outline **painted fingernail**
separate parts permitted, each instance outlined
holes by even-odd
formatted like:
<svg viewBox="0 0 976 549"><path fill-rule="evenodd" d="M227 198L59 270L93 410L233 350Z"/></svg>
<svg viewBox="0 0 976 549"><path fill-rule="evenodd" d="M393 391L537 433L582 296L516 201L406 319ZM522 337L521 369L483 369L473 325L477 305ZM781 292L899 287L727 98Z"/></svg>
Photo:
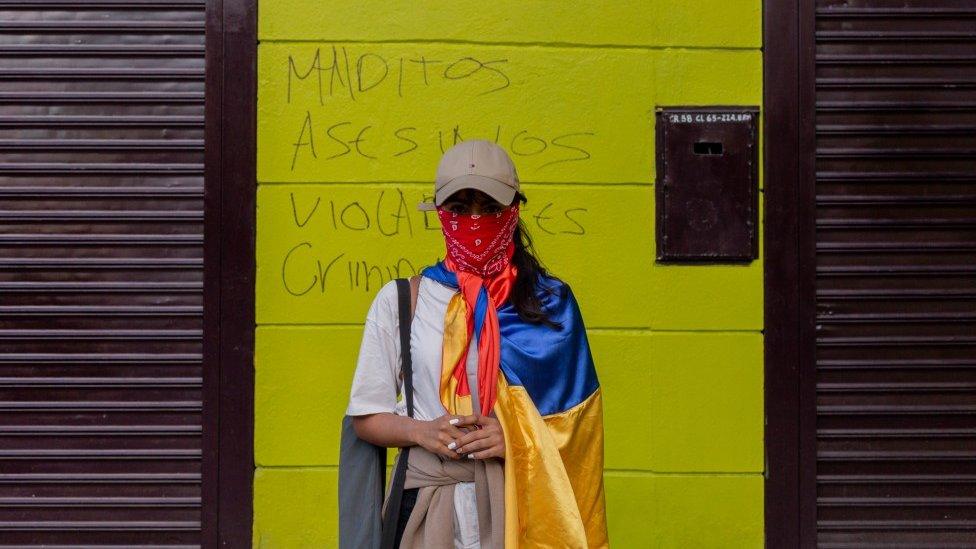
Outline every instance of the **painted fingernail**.
<svg viewBox="0 0 976 549"><path fill-rule="evenodd" d="M455 441L454 443L453 441L447 445L448 449L449 449L453 450L456 446L457 445Z"/></svg>
<svg viewBox="0 0 976 549"><path fill-rule="evenodd" d="M467 454L467 458L469 458L473 459L474 457L474 455L472 454Z"/></svg>
<svg viewBox="0 0 976 549"><path fill-rule="evenodd" d="M450 420L449 419L449 424L453 425L457 424L460 420L459 418L454 418Z"/></svg>

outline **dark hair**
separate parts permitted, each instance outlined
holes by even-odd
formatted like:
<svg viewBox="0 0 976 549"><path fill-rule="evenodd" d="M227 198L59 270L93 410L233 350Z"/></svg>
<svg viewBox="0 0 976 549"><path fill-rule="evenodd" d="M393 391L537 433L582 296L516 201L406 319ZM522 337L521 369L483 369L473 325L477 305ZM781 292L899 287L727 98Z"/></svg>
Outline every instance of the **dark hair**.
<svg viewBox="0 0 976 549"><path fill-rule="evenodd" d="M536 292L536 286L542 277L555 277L547 271L535 255L532 240L522 219L519 219L513 238L515 250L511 260L517 270L516 279L510 294L509 299L522 319L531 323L542 323L557 329L561 329L563 325L550 319L548 313L544 310ZM527 202L527 197L519 191L515 198L522 203Z"/></svg>

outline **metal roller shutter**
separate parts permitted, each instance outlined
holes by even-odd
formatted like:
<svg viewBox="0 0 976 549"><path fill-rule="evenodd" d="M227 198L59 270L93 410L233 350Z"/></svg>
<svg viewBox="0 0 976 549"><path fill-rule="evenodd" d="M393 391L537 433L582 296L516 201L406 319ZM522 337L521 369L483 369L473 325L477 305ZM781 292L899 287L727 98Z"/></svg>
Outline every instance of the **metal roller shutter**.
<svg viewBox="0 0 976 549"><path fill-rule="evenodd" d="M102 0L98 1L0 0L0 348L0 547L40 545L63 547L137 546L190 547L200 546L204 69L204 0Z"/></svg>
<svg viewBox="0 0 976 549"><path fill-rule="evenodd" d="M818 545L823 547L976 547L976 3L972 0L919 1L915 0L819 1L815 11L816 143L816 271L817 511Z"/></svg>

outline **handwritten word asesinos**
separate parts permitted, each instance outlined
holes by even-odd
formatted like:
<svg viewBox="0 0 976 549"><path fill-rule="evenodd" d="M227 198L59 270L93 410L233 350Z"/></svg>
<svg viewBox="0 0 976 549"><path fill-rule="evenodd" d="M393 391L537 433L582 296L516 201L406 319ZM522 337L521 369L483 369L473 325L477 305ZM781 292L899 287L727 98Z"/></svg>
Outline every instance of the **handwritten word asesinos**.
<svg viewBox="0 0 976 549"><path fill-rule="evenodd" d="M383 133L369 124L354 125L351 121L340 121L323 125L313 121L311 111L306 111L306 115L292 145L293 151L290 170L294 171L299 160L332 160L344 158L356 158L374 160L399 157L436 146L440 154L463 140L460 125L449 129L421 129L415 126L402 126ZM559 163L585 161L591 158L588 145L595 133L591 131L568 132L551 135L532 133L527 129L513 129L505 136L500 125L495 128L494 142L506 148L516 157L537 158L541 161L532 167L537 171ZM432 136L425 139L420 136Z"/></svg>

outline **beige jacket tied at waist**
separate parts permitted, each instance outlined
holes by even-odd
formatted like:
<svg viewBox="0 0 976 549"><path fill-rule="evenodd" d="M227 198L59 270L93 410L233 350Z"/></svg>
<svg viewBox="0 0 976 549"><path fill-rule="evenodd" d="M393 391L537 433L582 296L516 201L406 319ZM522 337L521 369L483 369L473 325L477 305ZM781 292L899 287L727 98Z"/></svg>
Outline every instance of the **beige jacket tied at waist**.
<svg viewBox="0 0 976 549"><path fill-rule="evenodd" d="M452 549L454 545L454 487L459 482L475 482L480 540L482 549L504 549L504 467L501 461L494 459L473 459L463 458L456 460L443 458L419 446L412 446L409 453L404 489L419 488L415 505L406 524L400 545L400 549Z"/></svg>

